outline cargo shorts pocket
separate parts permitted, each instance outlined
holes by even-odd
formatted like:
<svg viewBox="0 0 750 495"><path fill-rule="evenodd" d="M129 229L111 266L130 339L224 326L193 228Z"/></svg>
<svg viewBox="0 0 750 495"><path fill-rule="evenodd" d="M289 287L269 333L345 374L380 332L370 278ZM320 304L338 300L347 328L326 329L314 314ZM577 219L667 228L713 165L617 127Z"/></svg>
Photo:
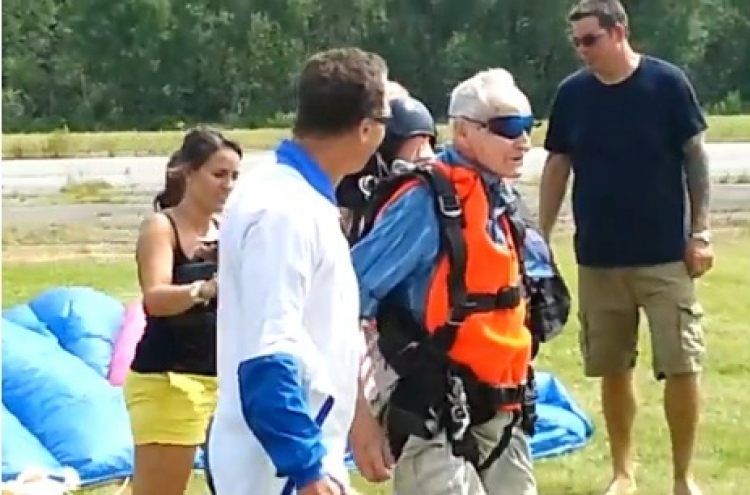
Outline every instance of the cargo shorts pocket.
<svg viewBox="0 0 750 495"><path fill-rule="evenodd" d="M579 322L579 330L578 335L579 347L581 354L584 358L590 358L590 327L587 316L584 312L579 310L577 315Z"/></svg>
<svg viewBox="0 0 750 495"><path fill-rule="evenodd" d="M704 309L700 303L695 302L691 304L683 304L679 305L679 327L681 347L683 355L692 357L701 356L705 353L705 339L703 323Z"/></svg>

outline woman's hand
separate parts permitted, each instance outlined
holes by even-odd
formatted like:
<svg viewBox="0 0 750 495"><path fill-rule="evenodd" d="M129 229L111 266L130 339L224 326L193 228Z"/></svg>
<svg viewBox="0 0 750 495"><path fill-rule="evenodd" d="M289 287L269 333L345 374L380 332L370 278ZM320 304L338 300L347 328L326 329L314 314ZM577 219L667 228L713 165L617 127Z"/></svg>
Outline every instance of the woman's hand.
<svg viewBox="0 0 750 495"><path fill-rule="evenodd" d="M218 253L218 243L214 241L212 242L202 242L198 247L194 253L194 257L197 259L216 262Z"/></svg>
<svg viewBox="0 0 750 495"><path fill-rule="evenodd" d="M205 281L200 285L199 295L202 300L208 301L216 297L218 288L216 275L213 278Z"/></svg>

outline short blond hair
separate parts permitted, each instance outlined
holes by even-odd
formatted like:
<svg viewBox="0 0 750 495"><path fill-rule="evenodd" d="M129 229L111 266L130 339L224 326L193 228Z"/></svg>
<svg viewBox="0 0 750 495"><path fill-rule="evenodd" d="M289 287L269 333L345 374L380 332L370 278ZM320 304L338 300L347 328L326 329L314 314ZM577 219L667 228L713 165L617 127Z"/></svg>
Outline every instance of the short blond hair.
<svg viewBox="0 0 750 495"><path fill-rule="evenodd" d="M410 96L409 92L404 86L397 82L389 80L386 87L386 92L388 100L406 98Z"/></svg>
<svg viewBox="0 0 750 495"><path fill-rule="evenodd" d="M480 72L458 84L451 93L448 114L452 118L464 118L484 122L494 117L508 115L531 113L530 104L526 96L517 85L511 73L505 69L499 68L492 68Z"/></svg>

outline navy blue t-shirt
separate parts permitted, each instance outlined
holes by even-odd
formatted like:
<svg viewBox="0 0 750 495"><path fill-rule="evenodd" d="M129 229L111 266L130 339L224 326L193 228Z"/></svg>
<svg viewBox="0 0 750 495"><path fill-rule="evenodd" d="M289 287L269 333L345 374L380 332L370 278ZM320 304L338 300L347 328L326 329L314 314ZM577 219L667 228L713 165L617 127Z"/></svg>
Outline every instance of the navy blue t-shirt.
<svg viewBox="0 0 750 495"><path fill-rule="evenodd" d="M643 56L638 67L628 79L616 84L605 85L589 70L583 69L566 78L559 86L553 102L545 144L548 152L569 155L574 173L572 197L574 221L576 225L575 249L579 265L598 267L646 266L683 260L687 228L685 207L684 146L688 140L707 128L706 122L690 82L678 67L653 57Z"/></svg>

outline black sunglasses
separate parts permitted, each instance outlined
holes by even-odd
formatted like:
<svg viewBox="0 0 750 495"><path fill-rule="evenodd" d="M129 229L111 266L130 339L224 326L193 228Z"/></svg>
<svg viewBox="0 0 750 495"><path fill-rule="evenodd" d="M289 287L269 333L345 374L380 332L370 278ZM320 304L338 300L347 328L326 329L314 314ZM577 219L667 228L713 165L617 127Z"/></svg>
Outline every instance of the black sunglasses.
<svg viewBox="0 0 750 495"><path fill-rule="evenodd" d="M591 33L584 35L580 37L571 36L571 41L573 45L577 48L582 47L588 48L594 45L603 37L605 33L604 31L601 31L597 33Z"/></svg>
<svg viewBox="0 0 750 495"><path fill-rule="evenodd" d="M370 117L370 118L376 122L381 124L386 125L392 120L392 116L390 115L377 115Z"/></svg>

